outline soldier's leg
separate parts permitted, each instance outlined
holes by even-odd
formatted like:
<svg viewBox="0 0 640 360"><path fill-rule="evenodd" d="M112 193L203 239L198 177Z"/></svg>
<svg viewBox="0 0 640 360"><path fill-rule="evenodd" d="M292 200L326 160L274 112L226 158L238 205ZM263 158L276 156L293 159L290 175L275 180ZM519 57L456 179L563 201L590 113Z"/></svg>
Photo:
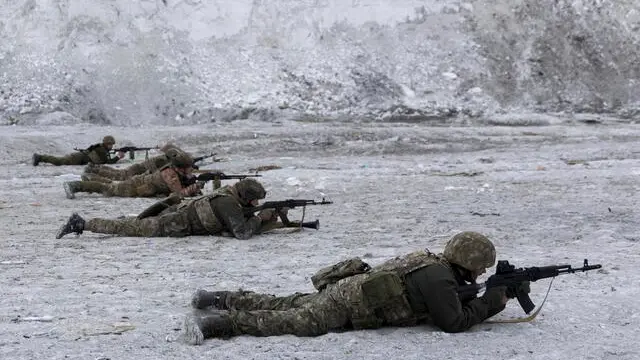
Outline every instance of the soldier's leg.
<svg viewBox="0 0 640 360"><path fill-rule="evenodd" d="M151 217L140 220L135 217L131 217L123 219L101 219L99 218L88 220L85 225L84 230L97 233L114 234L123 236L146 237L182 237L190 235L190 225L185 212L174 212L156 217Z"/></svg>
<svg viewBox="0 0 640 360"><path fill-rule="evenodd" d="M40 155L36 154L37 156L37 163L48 163L56 166L67 165L75 165L71 163L71 158L67 156L59 157L48 155ZM35 160L34 163L36 163Z"/></svg>
<svg viewBox="0 0 640 360"><path fill-rule="evenodd" d="M133 217L122 219L108 219L96 218L88 220L84 226L84 230L96 233L111 234L116 235L136 237L159 237L161 233L161 227L158 218L148 218L140 220Z"/></svg>
<svg viewBox="0 0 640 360"><path fill-rule="evenodd" d="M213 337L227 337L233 335L247 334L255 336L275 336L289 334L300 336L319 336L333 330L342 330L349 326L350 320L350 310L340 303L335 301L327 293L319 293L313 300L300 307L283 311L267 310L246 311L236 310L223 311L218 310L207 313L203 310L198 310L194 315L188 315L185 321L185 332L187 342L194 344L202 343L203 339Z"/></svg>
<svg viewBox="0 0 640 360"><path fill-rule="evenodd" d="M88 173L83 173L81 176L82 181L89 182L89 181L105 183L109 183L113 182L113 180L100 176L96 174Z"/></svg>
<svg viewBox="0 0 640 360"><path fill-rule="evenodd" d="M91 181L72 181L63 183L63 185L67 198L71 199L75 199L75 193L80 192L97 193L101 193L106 194L110 184L103 183Z"/></svg>
<svg viewBox="0 0 640 360"><path fill-rule="evenodd" d="M273 336L291 334L298 336L319 336L333 330L343 329L350 323L350 315L349 310L334 300L325 293L320 293L313 300L300 307L284 311L264 310L249 311L235 310L229 310L230 319L234 324L234 328L238 333L256 336Z"/></svg>
<svg viewBox="0 0 640 360"><path fill-rule="evenodd" d="M147 167L143 164L145 163L138 163L132 165L127 168L122 170L122 176L128 179L134 176L143 174L147 172Z"/></svg>
<svg viewBox="0 0 640 360"><path fill-rule="evenodd" d="M208 291L200 289L195 292L191 300L192 307L199 309L204 309L208 307L223 310L231 309L242 310L287 310L293 308L299 307L308 302L313 301L314 297L318 296L317 293L296 293L292 295L283 297L277 297L273 295L265 294L261 294L249 291Z"/></svg>
<svg viewBox="0 0 640 360"><path fill-rule="evenodd" d="M94 173L102 177L117 181L123 181L131 177L127 175L126 170L120 169L116 169L105 165L101 165L93 169Z"/></svg>

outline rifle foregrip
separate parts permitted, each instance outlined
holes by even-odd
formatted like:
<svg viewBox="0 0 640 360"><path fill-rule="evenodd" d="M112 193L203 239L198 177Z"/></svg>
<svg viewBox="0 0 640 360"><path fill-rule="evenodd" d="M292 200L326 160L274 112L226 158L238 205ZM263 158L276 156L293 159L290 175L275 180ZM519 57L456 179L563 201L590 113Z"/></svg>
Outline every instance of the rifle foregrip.
<svg viewBox="0 0 640 360"><path fill-rule="evenodd" d="M522 292L518 292L516 296L517 299L521 307L527 315L528 314L529 314L535 307L534 303L530 300L529 294Z"/></svg>

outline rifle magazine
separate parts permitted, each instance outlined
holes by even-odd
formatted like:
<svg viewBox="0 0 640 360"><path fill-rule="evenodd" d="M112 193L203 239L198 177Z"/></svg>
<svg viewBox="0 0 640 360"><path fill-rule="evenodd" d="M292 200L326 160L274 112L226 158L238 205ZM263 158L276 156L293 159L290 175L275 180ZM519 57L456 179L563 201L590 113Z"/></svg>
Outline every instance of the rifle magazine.
<svg viewBox="0 0 640 360"><path fill-rule="evenodd" d="M538 315L543 307L547 299L550 292L553 281L556 277L552 277L550 282L547 291L543 300L539 307L532 313L528 316L509 319L504 319L488 320L483 323L493 324L504 323L519 323L530 322L534 320Z"/></svg>

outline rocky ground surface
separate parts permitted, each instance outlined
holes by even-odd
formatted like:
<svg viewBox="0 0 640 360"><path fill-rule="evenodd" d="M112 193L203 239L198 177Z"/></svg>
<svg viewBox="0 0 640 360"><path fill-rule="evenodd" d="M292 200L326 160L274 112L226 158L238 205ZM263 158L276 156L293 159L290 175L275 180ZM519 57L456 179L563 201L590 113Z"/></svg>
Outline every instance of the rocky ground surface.
<svg viewBox="0 0 640 360"><path fill-rule="evenodd" d="M545 122L531 126L434 126L400 123L372 123L368 124L236 121L205 126L138 128L72 126L2 127L0 131L0 223L0 359L243 359L566 359L637 359L640 355L636 334L640 321L640 277L637 270L640 250L637 220L640 128L635 124ZM201 346L186 346L180 339L184 314L189 311L189 298L195 289L246 289L277 294L313 291L309 277L322 267L356 255L373 264L423 247L439 252L449 237L462 229L484 232L495 242L500 257L520 266L563 264L581 265L584 258L604 265L602 270L556 278L541 314L533 322L516 324L482 324L463 334L447 334L428 326L330 334L314 338L280 337L260 338L243 336L227 340L208 340ZM333 200L333 205L308 207L305 219L320 218L321 228L294 233L261 235L244 242L225 237L149 238L114 237L88 233L56 240L54 233L74 210L86 217L114 217L138 213L154 199L122 199L83 194L72 200L65 199L62 182L80 177L82 167L31 166L30 157L33 152L59 154L99 141L106 133L114 135L120 145L152 146L171 141L198 155L213 151L228 161L206 165L232 173L244 173L259 166L276 165L281 168L262 172L269 199L304 198ZM532 300L540 305L549 285L548 279L532 284ZM523 312L513 300L497 319L520 317ZM291 211L291 219L302 216L299 209Z"/></svg>

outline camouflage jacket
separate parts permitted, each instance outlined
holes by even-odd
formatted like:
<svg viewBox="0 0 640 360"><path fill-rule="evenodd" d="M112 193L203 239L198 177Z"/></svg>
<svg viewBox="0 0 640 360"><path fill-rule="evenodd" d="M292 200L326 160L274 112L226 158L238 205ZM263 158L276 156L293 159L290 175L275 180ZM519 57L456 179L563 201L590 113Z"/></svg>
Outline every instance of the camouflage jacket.
<svg viewBox="0 0 640 360"><path fill-rule="evenodd" d="M456 269L441 263L437 263L418 269L408 274L405 279L406 294L412 309L417 316L429 315L423 318L424 322L432 324L447 332L462 332L498 313L504 309L501 293L488 291L482 297L460 298L457 291L459 286L466 285L465 281Z"/></svg>
<svg viewBox="0 0 640 360"><path fill-rule="evenodd" d="M194 209L200 223L209 234L218 235L225 231L230 232L236 239L245 240L260 232L262 222L260 218L251 214L245 214L234 187L230 186L223 186L212 193L189 201L186 205L181 205Z"/></svg>
<svg viewBox="0 0 640 360"><path fill-rule="evenodd" d="M347 277L327 286L326 291L343 306L347 307L351 315L351 322L355 329L374 328L386 325L399 326L408 326L424 323L432 324L447 332L458 332L466 330L492 316L504 309L500 293L485 293L484 297L463 299L459 298L457 289L466 283L456 269L440 256L421 250L389 260L372 268L364 273ZM376 277L385 277L384 273L394 274L399 283L395 286L385 278L382 287L370 286ZM373 295L366 293L368 287ZM380 302L376 306L373 302Z"/></svg>
<svg viewBox="0 0 640 360"><path fill-rule="evenodd" d="M170 166L166 166L160 170L160 174L164 182L171 192L178 194L184 197L199 195L201 192L199 186L195 183L184 187L186 177L180 173L174 168Z"/></svg>
<svg viewBox="0 0 640 360"><path fill-rule="evenodd" d="M118 157L111 157L109 151L101 144L95 144L81 152L88 157L89 161L95 164L111 164L115 163L120 160Z"/></svg>

